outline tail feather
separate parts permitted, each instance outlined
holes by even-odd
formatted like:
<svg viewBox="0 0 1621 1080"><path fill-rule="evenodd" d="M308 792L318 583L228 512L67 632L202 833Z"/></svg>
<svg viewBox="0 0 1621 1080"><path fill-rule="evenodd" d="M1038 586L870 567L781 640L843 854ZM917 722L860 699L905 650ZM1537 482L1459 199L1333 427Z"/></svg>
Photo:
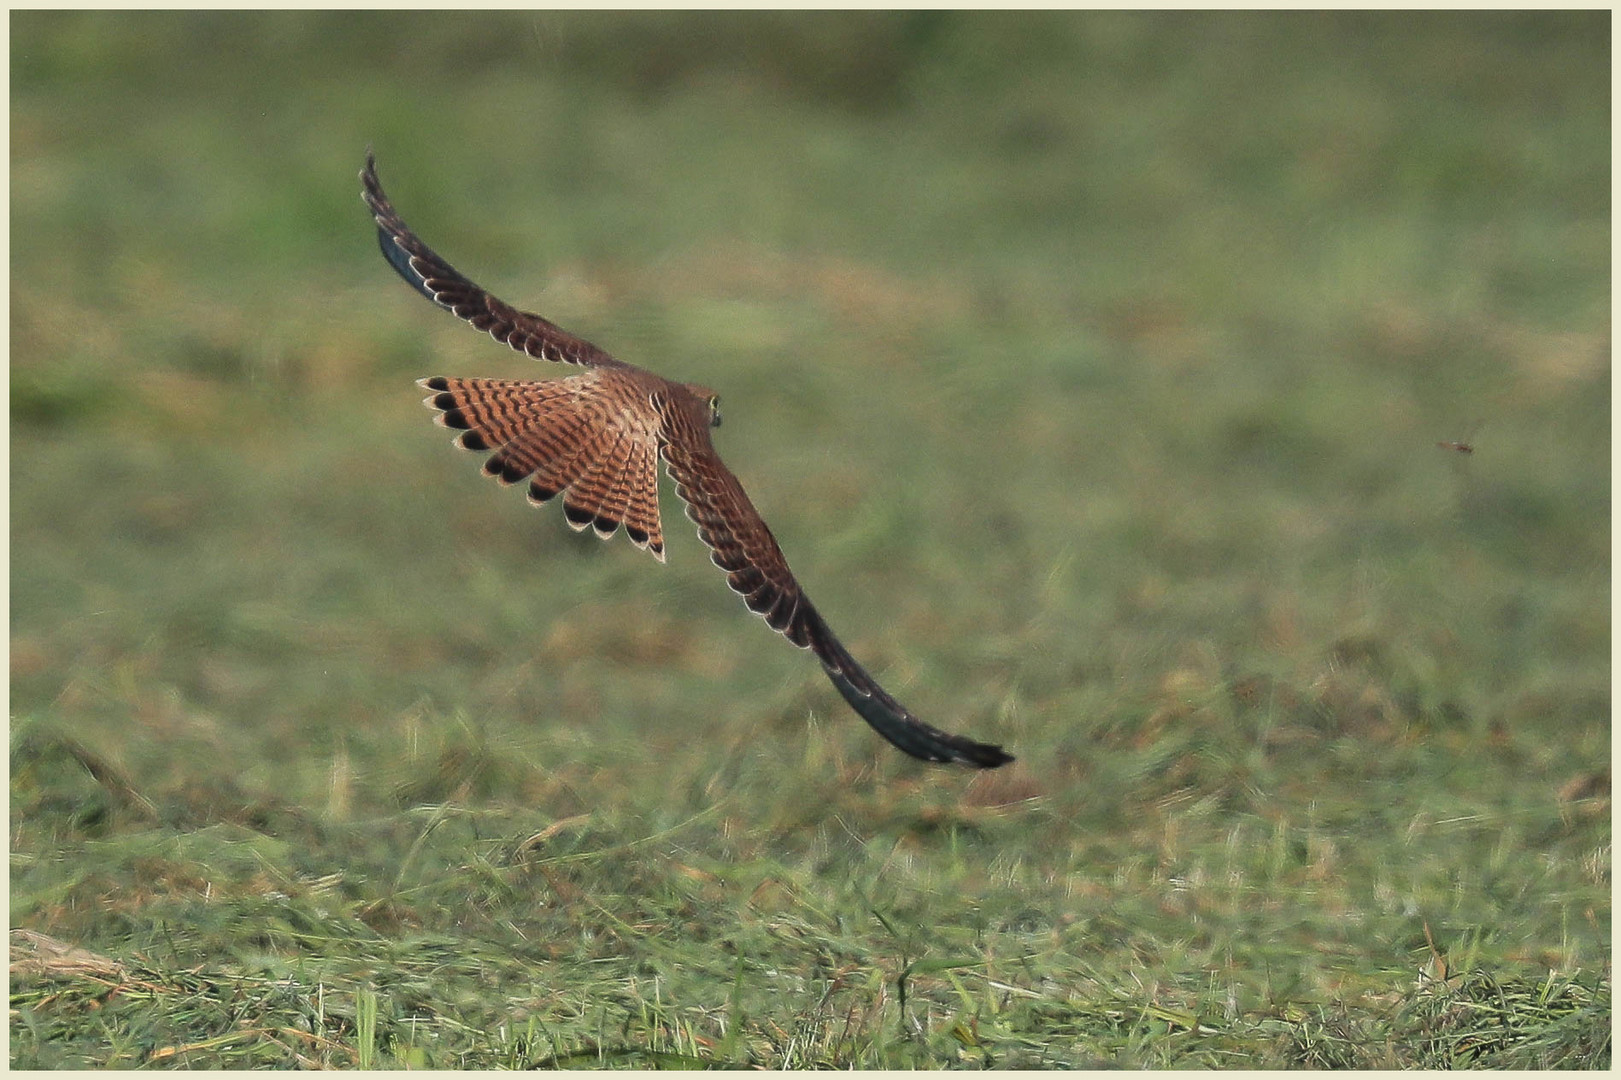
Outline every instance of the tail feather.
<svg viewBox="0 0 1621 1080"><path fill-rule="evenodd" d="M634 428L603 427L600 418L580 406L582 385L598 378L590 374L540 382L438 377L418 381L431 394L424 403L439 411L438 421L444 426L463 431L456 443L469 450L491 451L482 471L509 486L529 478L528 498L538 506L563 493L565 520L578 531L589 527L606 540L624 523L631 542L664 560L657 494L656 451L644 434Z"/></svg>
<svg viewBox="0 0 1621 1080"><path fill-rule="evenodd" d="M664 545L661 528L658 495L657 453L651 445L638 444L625 474L630 478L624 522L627 534L634 544L647 547L661 562L664 558Z"/></svg>
<svg viewBox="0 0 1621 1080"><path fill-rule="evenodd" d="M583 529L600 521L604 524L597 531L606 538L619 528L620 517L614 504L613 494L630 454L629 436L617 430L610 429L584 450L584 456L591 458L591 464L570 486L564 497L565 513L571 525ZM606 528L611 520L613 528Z"/></svg>

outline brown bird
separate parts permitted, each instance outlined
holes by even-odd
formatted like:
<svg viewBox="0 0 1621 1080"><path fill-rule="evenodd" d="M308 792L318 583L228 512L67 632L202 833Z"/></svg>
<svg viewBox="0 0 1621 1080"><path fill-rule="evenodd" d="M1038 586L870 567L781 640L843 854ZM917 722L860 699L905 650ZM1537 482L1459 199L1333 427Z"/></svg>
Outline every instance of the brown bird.
<svg viewBox="0 0 1621 1080"><path fill-rule="evenodd" d="M364 199L376 220L381 251L396 271L421 294L500 342L532 357L580 366L582 373L544 381L433 377L419 381L440 425L464 431L455 443L468 450L491 453L482 470L506 486L528 479L528 499L538 506L561 494L565 519L577 532L588 527L607 540L622 526L632 543L665 560L659 509L657 463L662 462L713 560L748 607L795 645L815 652L833 685L856 712L895 746L919 759L995 768L1014 759L999 747L942 731L918 719L886 692L845 650L800 588L772 534L710 441L710 428L720 425L717 394L704 386L672 382L621 361L540 316L512 308L463 276L412 233L385 197L370 151L361 175Z"/></svg>

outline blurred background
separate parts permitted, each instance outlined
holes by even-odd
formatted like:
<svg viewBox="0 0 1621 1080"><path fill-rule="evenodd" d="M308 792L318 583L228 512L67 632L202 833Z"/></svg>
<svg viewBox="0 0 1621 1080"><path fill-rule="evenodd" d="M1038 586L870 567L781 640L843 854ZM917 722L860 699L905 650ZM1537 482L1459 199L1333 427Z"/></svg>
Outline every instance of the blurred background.
<svg viewBox="0 0 1621 1080"><path fill-rule="evenodd" d="M1347 968L1402 970L1423 956L1419 922L1530 969L1608 967L1610 634L1610 37L1608 13L17 13L11 15L11 645L13 925L140 949L166 920L191 920L187 961L221 956L187 877L118 847L119 839L230 827L300 843L238 871L219 851L167 856L210 866L214 904L249 903L268 858L295 905L326 889L322 916L496 937L534 897L474 900L449 868L403 900L389 890L495 835L512 844L557 821L586 819L611 844L707 816L682 843L708 874L770 854L809 896L994 933L1089 931L1106 908L1169 979L1273 966L1267 993L1328 994ZM933 724L1007 746L1020 761L994 774L931 768L904 759L849 712L812 662L747 615L666 493L667 567L619 539L605 545L489 481L432 421L412 380L432 374L546 378L568 373L496 346L413 294L383 263L355 178L369 145L401 215L457 267L499 295L666 377L716 386L727 417L716 439L831 625L892 693ZM466 810L424 847L418 807ZM1290 896L1289 911L1254 924L1257 896Z"/></svg>

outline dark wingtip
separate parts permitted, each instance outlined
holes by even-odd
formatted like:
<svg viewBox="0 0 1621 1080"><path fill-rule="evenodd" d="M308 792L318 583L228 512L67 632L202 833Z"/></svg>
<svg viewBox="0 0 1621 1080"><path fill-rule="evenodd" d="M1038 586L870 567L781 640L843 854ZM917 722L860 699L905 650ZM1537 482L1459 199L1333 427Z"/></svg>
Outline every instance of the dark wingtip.
<svg viewBox="0 0 1621 1080"><path fill-rule="evenodd" d="M399 276L423 296L436 304L440 302L435 292L427 286L425 281L411 265L411 256L397 242L394 234L386 227L379 225L377 231L378 245L386 260Z"/></svg>
<svg viewBox="0 0 1621 1080"><path fill-rule="evenodd" d="M983 744L973 743L965 752L969 755L968 759L971 763L983 768L997 768L1016 760L1015 756L1004 751L1001 747L989 744Z"/></svg>
<svg viewBox="0 0 1621 1080"><path fill-rule="evenodd" d="M394 211L383 190L375 166L375 157L368 145L366 164L360 175L363 187L363 199L367 204L377 224L377 241L382 254L397 274L426 298L438 304L438 298L411 264L411 255L401 245L401 234L409 235L405 225Z"/></svg>
<svg viewBox="0 0 1621 1080"><path fill-rule="evenodd" d="M893 708L877 694L863 693L841 673L825 667L828 677L849 705L880 734L905 753L922 760L941 763L960 762L982 768L998 768L1016 759L1000 747L944 732L924 723L897 706Z"/></svg>

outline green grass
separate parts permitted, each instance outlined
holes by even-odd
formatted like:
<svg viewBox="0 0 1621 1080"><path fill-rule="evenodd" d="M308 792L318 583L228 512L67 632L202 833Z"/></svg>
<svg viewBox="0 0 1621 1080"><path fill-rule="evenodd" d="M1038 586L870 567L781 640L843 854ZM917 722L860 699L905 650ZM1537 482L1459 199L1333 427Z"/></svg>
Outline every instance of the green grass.
<svg viewBox="0 0 1621 1080"><path fill-rule="evenodd" d="M1609 23L1607 14L168 14L17 13L12 16L11 741L12 1065L22 1067L960 1066L1603 1067L1610 1061ZM814 665L744 612L667 496L668 567L618 541L604 545L493 485L432 426L411 380L428 374L559 375L481 340L398 283L378 255L355 180L367 144L407 221L474 278L633 362L721 391L719 442L831 625L895 695L932 723L1006 745L1020 760L991 774L924 766L892 750L851 714Z"/></svg>

